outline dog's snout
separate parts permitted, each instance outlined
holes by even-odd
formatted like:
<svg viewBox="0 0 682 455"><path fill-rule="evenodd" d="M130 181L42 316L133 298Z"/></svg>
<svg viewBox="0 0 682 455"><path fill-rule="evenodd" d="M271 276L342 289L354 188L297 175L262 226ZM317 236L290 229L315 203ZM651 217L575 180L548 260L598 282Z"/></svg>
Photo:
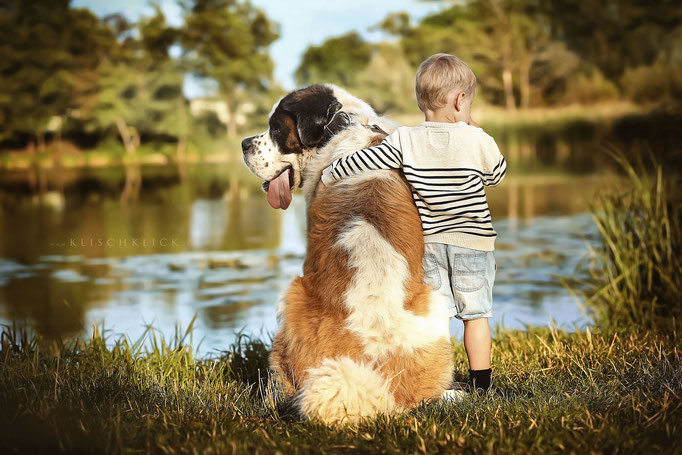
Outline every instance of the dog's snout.
<svg viewBox="0 0 682 455"><path fill-rule="evenodd" d="M254 136L253 136L245 138L241 143L241 145L243 152L244 153L245 153L250 150L251 146Z"/></svg>

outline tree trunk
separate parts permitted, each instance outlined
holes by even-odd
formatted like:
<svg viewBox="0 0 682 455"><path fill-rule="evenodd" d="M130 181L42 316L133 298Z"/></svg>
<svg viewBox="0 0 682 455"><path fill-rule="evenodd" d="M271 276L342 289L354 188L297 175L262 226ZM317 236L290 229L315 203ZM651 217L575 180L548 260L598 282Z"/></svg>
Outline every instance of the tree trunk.
<svg viewBox="0 0 682 455"><path fill-rule="evenodd" d="M499 36L502 46L501 52L502 68L502 78L506 109L512 113L516 112L516 103L513 91L513 82L512 75L513 67L512 34L510 19L503 3L494 0L486 2L488 11L491 11L497 20L496 32L495 35Z"/></svg>
<svg viewBox="0 0 682 455"><path fill-rule="evenodd" d="M59 127L56 131L56 151L55 158L53 162L53 168L55 181L55 185L60 193L63 193L64 179L62 165L62 158L63 152L62 141L61 128L62 122L60 121Z"/></svg>
<svg viewBox="0 0 682 455"><path fill-rule="evenodd" d="M136 149L139 145L139 137L136 133L131 135L130 129L122 117L117 117L116 121L117 127L127 153L129 157L133 158L133 162L126 165L126 176L124 188L120 197L120 201L122 205L126 205L130 199L134 199L138 196L141 185L141 172L136 157Z"/></svg>
<svg viewBox="0 0 682 455"><path fill-rule="evenodd" d="M36 156L36 148L35 143L31 140L28 145L27 150L30 158L31 164L28 175L29 180L29 184L31 188L32 193L35 193L37 189L38 176L37 171L38 164Z"/></svg>
<svg viewBox="0 0 682 455"><path fill-rule="evenodd" d="M136 154L136 145L131 134L128 126L123 118L119 116L116 120L117 127L127 153L129 156L134 157Z"/></svg>
<svg viewBox="0 0 682 455"><path fill-rule="evenodd" d="M531 89L529 80L530 78L530 58L522 60L520 67L520 77L519 81L520 95L520 105L522 109L529 109L530 91Z"/></svg>
<svg viewBox="0 0 682 455"><path fill-rule="evenodd" d="M512 53L510 35L506 33L503 40L502 61L502 66L503 64L502 73L503 85L505 96L506 109L510 112L514 113L516 110L516 102L513 91L512 66Z"/></svg>
<svg viewBox="0 0 682 455"><path fill-rule="evenodd" d="M45 153L46 149L45 138L43 131L39 131L36 135L38 147L38 152L42 154Z"/></svg>
<svg viewBox="0 0 682 455"><path fill-rule="evenodd" d="M511 70L507 68L503 68L502 74L503 84L505 95L505 99L506 109L510 112L515 112L516 110L515 100L513 92L513 87L512 74Z"/></svg>
<svg viewBox="0 0 682 455"><path fill-rule="evenodd" d="M226 109L228 114L227 129L227 134L228 138L234 138L237 136L236 107L236 103L233 96L227 95L225 98Z"/></svg>
<svg viewBox="0 0 682 455"><path fill-rule="evenodd" d="M177 149L176 156L178 171L181 181L184 181L186 178L186 149L187 141L185 137L181 135L178 139Z"/></svg>
<svg viewBox="0 0 682 455"><path fill-rule="evenodd" d="M186 179L186 158L187 136L187 115L184 97L181 95L178 99L178 104L180 120L180 130L178 133L178 141L176 153L176 158L178 169L178 173L182 182Z"/></svg>

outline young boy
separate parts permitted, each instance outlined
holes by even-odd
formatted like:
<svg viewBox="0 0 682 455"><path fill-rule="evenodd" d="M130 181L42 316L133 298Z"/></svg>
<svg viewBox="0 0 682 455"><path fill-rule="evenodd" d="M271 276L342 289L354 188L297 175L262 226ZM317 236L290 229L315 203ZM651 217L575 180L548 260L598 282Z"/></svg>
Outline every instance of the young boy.
<svg viewBox="0 0 682 455"><path fill-rule="evenodd" d="M497 186L506 174L506 163L494 140L473 122L470 115L476 84L475 76L467 64L453 55L438 53L421 63L416 76L416 96L418 105L426 121L415 127L400 127L377 146L361 150L334 162L322 172L321 188L347 176L374 169L401 169L412 188L413 197L422 221L425 246L423 262L425 279L436 291L449 297L449 314L464 322L464 343L469 363L470 385L474 391L489 390L491 381L491 336L488 320L492 315L492 291L496 270L493 253L496 234L493 228L483 186ZM505 396L508 391L497 390Z"/></svg>

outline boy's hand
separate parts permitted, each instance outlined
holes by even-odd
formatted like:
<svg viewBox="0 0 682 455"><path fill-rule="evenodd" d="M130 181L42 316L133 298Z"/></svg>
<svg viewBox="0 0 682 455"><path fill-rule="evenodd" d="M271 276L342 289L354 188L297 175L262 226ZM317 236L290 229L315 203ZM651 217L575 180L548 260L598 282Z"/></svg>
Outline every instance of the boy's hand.
<svg viewBox="0 0 682 455"><path fill-rule="evenodd" d="M470 117L467 123L467 124L475 127L479 127L481 126Z"/></svg>

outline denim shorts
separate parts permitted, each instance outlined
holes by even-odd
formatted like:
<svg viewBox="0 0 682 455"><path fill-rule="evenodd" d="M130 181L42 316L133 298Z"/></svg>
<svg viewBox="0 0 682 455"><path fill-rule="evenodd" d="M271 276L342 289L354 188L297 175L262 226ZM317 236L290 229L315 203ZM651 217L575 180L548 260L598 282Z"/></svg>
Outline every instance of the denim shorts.
<svg viewBox="0 0 682 455"><path fill-rule="evenodd" d="M434 291L448 298L448 309L450 317L455 317L462 320L469 320L492 317L492 292L496 271L496 262L492 252L476 250L439 243L426 243L423 260L424 276L424 282L432 287Z"/></svg>

